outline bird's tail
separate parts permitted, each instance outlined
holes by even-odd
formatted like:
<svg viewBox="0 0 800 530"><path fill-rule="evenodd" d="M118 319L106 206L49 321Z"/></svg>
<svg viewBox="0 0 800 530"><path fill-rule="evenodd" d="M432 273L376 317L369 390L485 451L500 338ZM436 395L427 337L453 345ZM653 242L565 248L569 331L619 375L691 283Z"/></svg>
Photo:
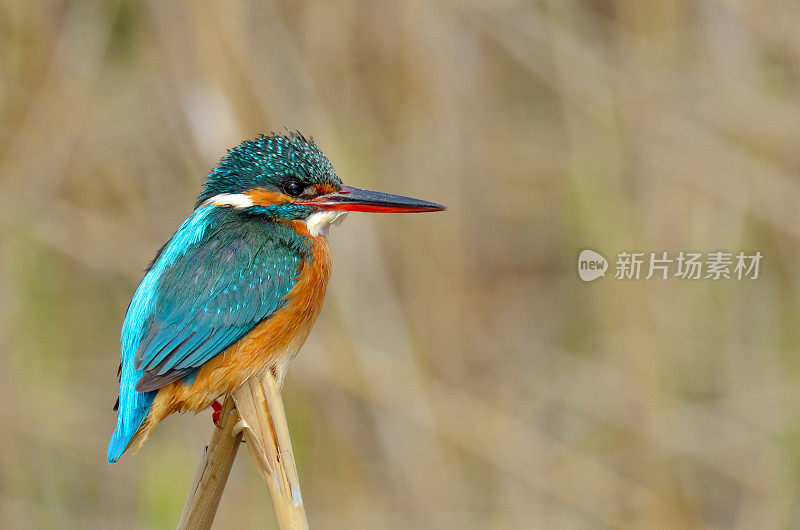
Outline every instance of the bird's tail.
<svg viewBox="0 0 800 530"><path fill-rule="evenodd" d="M120 380L120 392L117 411L117 424L110 441L107 454L107 459L110 464L118 460L130 444L148 413L157 392L136 392L134 383L143 375L141 371L134 370L132 366L127 366L123 363Z"/></svg>

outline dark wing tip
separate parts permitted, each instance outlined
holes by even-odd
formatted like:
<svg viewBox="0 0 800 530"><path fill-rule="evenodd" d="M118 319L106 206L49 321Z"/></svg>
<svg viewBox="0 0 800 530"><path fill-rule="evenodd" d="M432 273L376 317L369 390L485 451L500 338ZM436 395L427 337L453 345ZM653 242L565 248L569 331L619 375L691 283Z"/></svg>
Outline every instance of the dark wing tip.
<svg viewBox="0 0 800 530"><path fill-rule="evenodd" d="M135 386L135 390L140 393L155 391L165 386L186 376L192 370L170 370L163 374L159 375L153 370L144 373Z"/></svg>

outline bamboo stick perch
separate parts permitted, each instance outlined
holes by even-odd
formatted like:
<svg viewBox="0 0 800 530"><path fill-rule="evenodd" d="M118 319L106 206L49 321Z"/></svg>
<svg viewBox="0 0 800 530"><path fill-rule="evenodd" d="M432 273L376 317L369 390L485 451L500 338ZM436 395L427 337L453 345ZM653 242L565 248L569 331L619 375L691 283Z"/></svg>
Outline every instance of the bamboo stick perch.
<svg viewBox="0 0 800 530"><path fill-rule="evenodd" d="M240 417L239 426L243 433L254 465L268 487L272 500L274 514L278 529L307 529L308 525L305 512L281 394L281 378L273 370L268 370L263 380L252 379L233 392L233 398Z"/></svg>
<svg viewBox="0 0 800 530"><path fill-rule="evenodd" d="M257 471L265 482L270 493L278 530L302 530L308 527L281 394L282 378L277 371L268 370L263 380L251 379L226 399L220 414L221 429L215 429L210 442L206 447L188 496L178 526L178 530L199 529L208 530L211 526L240 443L243 437Z"/></svg>
<svg viewBox="0 0 800 530"><path fill-rule="evenodd" d="M236 429L239 419L232 397L227 397L220 412L219 424L222 428L215 428L210 441L204 450L199 466L177 526L178 530L210 529L242 438L242 431Z"/></svg>

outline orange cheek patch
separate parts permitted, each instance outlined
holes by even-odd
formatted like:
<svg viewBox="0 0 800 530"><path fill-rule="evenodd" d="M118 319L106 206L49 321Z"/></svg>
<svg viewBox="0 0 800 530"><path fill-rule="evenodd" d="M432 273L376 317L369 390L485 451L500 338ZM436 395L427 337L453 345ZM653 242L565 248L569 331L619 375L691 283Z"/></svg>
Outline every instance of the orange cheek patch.
<svg viewBox="0 0 800 530"><path fill-rule="evenodd" d="M332 193L339 191L335 187L329 184L318 184L313 186L317 193L322 195Z"/></svg>
<svg viewBox="0 0 800 530"><path fill-rule="evenodd" d="M252 200L254 204L261 206L271 206L288 202L290 201L288 197L281 193L271 191L264 188L256 188L247 192L248 197Z"/></svg>

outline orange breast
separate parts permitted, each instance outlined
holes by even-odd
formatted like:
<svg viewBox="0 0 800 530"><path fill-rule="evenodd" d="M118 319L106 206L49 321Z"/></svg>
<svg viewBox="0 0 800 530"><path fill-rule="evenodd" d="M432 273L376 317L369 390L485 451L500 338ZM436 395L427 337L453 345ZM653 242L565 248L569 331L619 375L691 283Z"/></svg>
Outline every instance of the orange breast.
<svg viewBox="0 0 800 530"><path fill-rule="evenodd" d="M138 449L159 422L172 412L199 411L206 409L216 398L231 392L251 377L262 375L263 371L281 363L290 361L297 353L307 337L320 312L326 291L331 265L330 247L325 236L312 237L303 222L292 220L291 225L299 233L310 239L313 259L303 261L297 282L287 296L287 302L283 307L261 322L245 336L202 366L198 371L193 384L188 385L178 381L161 388L155 398L148 415L129 446Z"/></svg>

